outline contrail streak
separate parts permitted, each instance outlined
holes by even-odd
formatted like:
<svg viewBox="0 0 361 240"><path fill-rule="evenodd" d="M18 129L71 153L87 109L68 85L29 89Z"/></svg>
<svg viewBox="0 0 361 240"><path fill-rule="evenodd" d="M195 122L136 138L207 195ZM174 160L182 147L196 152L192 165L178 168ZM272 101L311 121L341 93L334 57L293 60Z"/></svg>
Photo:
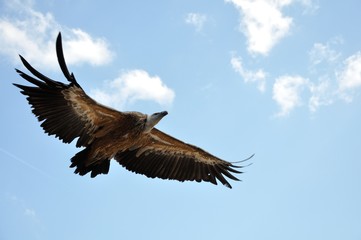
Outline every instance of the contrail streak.
<svg viewBox="0 0 361 240"><path fill-rule="evenodd" d="M38 168L25 161L8 151L2 148L0 148L1 153L2 152L6 155L28 167L37 172L41 174L46 177L53 179L52 177L45 172Z"/></svg>

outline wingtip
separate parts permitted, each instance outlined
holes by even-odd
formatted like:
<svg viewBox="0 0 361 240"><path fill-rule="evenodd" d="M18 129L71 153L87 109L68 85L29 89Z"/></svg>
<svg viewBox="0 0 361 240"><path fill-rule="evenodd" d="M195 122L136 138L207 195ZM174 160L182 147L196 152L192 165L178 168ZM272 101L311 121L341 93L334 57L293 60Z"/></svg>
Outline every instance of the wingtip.
<svg viewBox="0 0 361 240"><path fill-rule="evenodd" d="M20 93L21 93L25 95L26 95L25 88L26 90L26 86L20 84L14 83L12 83L14 86L20 89Z"/></svg>
<svg viewBox="0 0 361 240"><path fill-rule="evenodd" d="M60 31L59 31L58 35L56 39L56 43L58 43L60 40L60 43L62 39L62 35Z"/></svg>
<svg viewBox="0 0 361 240"><path fill-rule="evenodd" d="M58 62L63 73L63 74L68 81L74 84L78 87L80 87L80 86L76 81L74 74L69 72L64 56L61 32L60 31L56 40L56 52L58 60Z"/></svg>
<svg viewBox="0 0 361 240"><path fill-rule="evenodd" d="M62 69L62 70L66 76L66 77L70 76L70 74L66 66L64 55L63 49L63 45L62 36L61 32L59 32L57 37L56 40L56 44L55 42L56 48L56 53L58 60L59 63ZM65 69L63 69L63 68L65 65ZM62 66L63 64L64 66Z"/></svg>
<svg viewBox="0 0 361 240"><path fill-rule="evenodd" d="M19 57L22 63L26 66L28 63L24 57L20 54L19 53Z"/></svg>
<svg viewBox="0 0 361 240"><path fill-rule="evenodd" d="M61 49L62 51L62 37L61 32L59 32L57 37L56 40L56 47ZM58 48L57 50L59 50Z"/></svg>
<svg viewBox="0 0 361 240"><path fill-rule="evenodd" d="M254 157L255 155L255 153L252 154L252 155L242 161L246 161Z"/></svg>
<svg viewBox="0 0 361 240"><path fill-rule="evenodd" d="M247 161L253 157L254 157L255 153L253 153L253 154L245 159L239 161L231 162L232 164L237 163L241 163Z"/></svg>

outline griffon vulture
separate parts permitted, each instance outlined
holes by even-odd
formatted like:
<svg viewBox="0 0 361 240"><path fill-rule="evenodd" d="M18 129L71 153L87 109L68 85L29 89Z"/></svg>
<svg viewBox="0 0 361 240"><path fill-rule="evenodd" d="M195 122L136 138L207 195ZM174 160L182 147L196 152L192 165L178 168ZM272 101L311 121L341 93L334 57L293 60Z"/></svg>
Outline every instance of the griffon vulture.
<svg viewBox="0 0 361 240"><path fill-rule="evenodd" d="M91 178L101 174L107 174L110 166L110 160L114 159L128 170L153 178L172 179L180 181L203 181L217 184L217 180L226 186L232 188L225 176L233 180L239 180L230 173L238 174L243 172L235 170L244 166L238 166L214 156L198 147L183 142L153 127L168 113L164 111L149 115L138 112L120 112L100 104L88 96L76 80L74 75L68 71L63 54L61 35L60 32L56 41L56 51L59 64L62 71L69 83L65 84L51 79L45 76L32 67L21 55L20 59L24 65L33 76L27 74L20 70L16 69L19 75L34 86L15 84L27 98L33 112L41 123L42 127L48 135L54 135L65 143L69 143L77 138L76 147L86 147L71 158L70 168L75 168L75 174L84 175L90 172Z"/></svg>

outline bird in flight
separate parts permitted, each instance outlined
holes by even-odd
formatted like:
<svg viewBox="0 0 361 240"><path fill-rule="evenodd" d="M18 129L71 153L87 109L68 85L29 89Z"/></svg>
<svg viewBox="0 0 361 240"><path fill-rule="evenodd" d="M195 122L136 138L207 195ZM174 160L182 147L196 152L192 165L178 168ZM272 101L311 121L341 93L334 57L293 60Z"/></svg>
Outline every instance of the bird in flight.
<svg viewBox="0 0 361 240"><path fill-rule="evenodd" d="M149 115L138 112L121 112L100 104L88 96L76 80L74 74L69 72L64 57L60 32L56 41L56 50L58 62L65 77L69 82L68 84L53 80L43 75L35 69L20 55L21 62L33 76L16 69L19 75L33 85L27 86L14 83L15 86L21 89L21 93L26 96L33 112L41 123L41 126L48 135L54 135L65 143L69 143L77 138L76 147L84 147L84 149L77 153L71 159L71 168L75 168L75 173L81 175L90 174L92 178L100 174L108 174L111 159L115 159L118 163L130 171L144 175L148 177L184 181L210 182L217 185L217 180L227 187L232 188L226 178L239 181L233 174L241 174L240 168L245 167L221 159L196 146L181 141L159 130L155 126L162 118L168 114L166 111L156 113ZM242 161L248 160L252 156Z"/></svg>

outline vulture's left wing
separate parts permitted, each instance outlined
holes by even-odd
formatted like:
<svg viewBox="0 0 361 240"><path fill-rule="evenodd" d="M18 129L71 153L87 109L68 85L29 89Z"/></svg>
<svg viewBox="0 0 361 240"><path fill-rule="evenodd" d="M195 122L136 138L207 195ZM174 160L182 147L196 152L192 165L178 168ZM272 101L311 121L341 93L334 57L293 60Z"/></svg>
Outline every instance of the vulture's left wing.
<svg viewBox="0 0 361 240"><path fill-rule="evenodd" d="M70 83L68 84L53 80L45 76L32 67L21 55L20 57L22 62L33 76L31 76L17 69L16 70L24 79L33 84L33 86L28 86L17 84L13 84L21 89L21 93L27 96L27 100L32 107L33 112L41 122L41 127L50 135L54 135L66 143L70 143L77 137L77 147L84 146L88 146L94 139L102 136L111 131L114 126L127 125L127 115L97 103L86 94L76 80L73 74L69 72L64 59L60 32L56 42L57 55L59 64L64 75Z"/></svg>
<svg viewBox="0 0 361 240"><path fill-rule="evenodd" d="M152 178L172 179L182 181L195 181L199 182L204 181L217 184L216 179L229 188L231 187L225 176L233 180L240 181L230 173L243 173L234 168L241 168L244 166L237 166L229 162L220 159L214 156L198 147L185 143L166 134L155 128L148 134L144 134L143 139L138 142L138 145L126 150L117 153L115 159L123 166L130 171L142 174Z"/></svg>

